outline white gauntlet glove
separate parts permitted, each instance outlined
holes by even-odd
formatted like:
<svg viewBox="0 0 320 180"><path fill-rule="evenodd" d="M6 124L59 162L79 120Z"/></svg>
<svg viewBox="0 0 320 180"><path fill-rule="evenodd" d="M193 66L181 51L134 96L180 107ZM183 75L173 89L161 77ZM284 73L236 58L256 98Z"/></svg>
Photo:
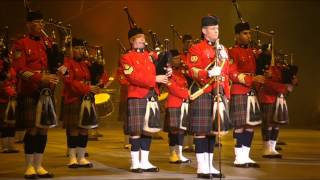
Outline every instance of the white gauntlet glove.
<svg viewBox="0 0 320 180"><path fill-rule="evenodd" d="M210 77L210 78L214 76L219 76L221 74L221 70L222 68L218 66L214 66L212 69L208 70L208 77Z"/></svg>
<svg viewBox="0 0 320 180"><path fill-rule="evenodd" d="M228 59L228 55L223 45L219 45L218 49L219 47L219 56L218 54L219 59Z"/></svg>

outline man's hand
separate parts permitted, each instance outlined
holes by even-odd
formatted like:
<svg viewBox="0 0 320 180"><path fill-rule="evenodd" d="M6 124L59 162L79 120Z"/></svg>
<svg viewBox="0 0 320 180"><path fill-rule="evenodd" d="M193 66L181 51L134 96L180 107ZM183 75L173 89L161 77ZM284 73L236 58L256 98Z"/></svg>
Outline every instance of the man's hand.
<svg viewBox="0 0 320 180"><path fill-rule="evenodd" d="M258 75L253 77L253 81L257 83L264 84L265 80L265 77L261 75Z"/></svg>
<svg viewBox="0 0 320 180"><path fill-rule="evenodd" d="M291 84L286 84L288 92L292 92L293 90L293 85Z"/></svg>
<svg viewBox="0 0 320 180"><path fill-rule="evenodd" d="M62 76L66 74L67 70L67 67L63 65L61 66L57 69L57 72L58 76Z"/></svg>
<svg viewBox="0 0 320 180"><path fill-rule="evenodd" d="M214 76L219 76L221 73L221 69L223 68L216 66L215 65L212 69L208 70L208 77L210 77L210 78Z"/></svg>
<svg viewBox="0 0 320 180"><path fill-rule="evenodd" d="M94 85L90 85L90 92L93 92L91 93L96 94L100 92L100 88L99 87Z"/></svg>
<svg viewBox="0 0 320 180"><path fill-rule="evenodd" d="M156 82L159 83L167 84L168 82L168 76L166 75L157 75L156 78Z"/></svg>
<svg viewBox="0 0 320 180"><path fill-rule="evenodd" d="M57 84L59 80L57 76L58 75L52 74L43 74L41 80L44 84L45 83Z"/></svg>
<svg viewBox="0 0 320 180"><path fill-rule="evenodd" d="M166 74L167 77L171 77L173 71L171 67L169 65L166 69L167 73Z"/></svg>

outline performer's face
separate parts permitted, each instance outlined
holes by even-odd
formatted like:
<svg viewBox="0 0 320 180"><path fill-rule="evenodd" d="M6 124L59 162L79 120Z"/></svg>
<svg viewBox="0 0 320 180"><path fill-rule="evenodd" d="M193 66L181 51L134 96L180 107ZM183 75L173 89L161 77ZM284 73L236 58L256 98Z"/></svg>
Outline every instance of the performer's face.
<svg viewBox="0 0 320 180"><path fill-rule="evenodd" d="M202 32L204 35L205 39L210 40L208 41L214 42L218 39L219 35L219 25L214 25L216 26L207 26L202 28Z"/></svg>
<svg viewBox="0 0 320 180"><path fill-rule="evenodd" d="M248 45L251 41L251 31L249 30L243 30L245 31L241 31L239 34L235 35L237 36L237 39L238 43L244 45Z"/></svg>
<svg viewBox="0 0 320 180"><path fill-rule="evenodd" d="M29 32L30 33L34 35L39 35L41 34L41 30L45 27L44 26L43 20L34 20L30 22L27 22L27 28Z"/></svg>
<svg viewBox="0 0 320 180"><path fill-rule="evenodd" d="M72 48L73 52L73 58L76 60L81 60L84 56L85 52L84 47L80 46L75 46Z"/></svg>
<svg viewBox="0 0 320 180"><path fill-rule="evenodd" d="M183 42L183 49L187 49L191 48L191 47L193 44L191 39L189 40L187 40Z"/></svg>
<svg viewBox="0 0 320 180"><path fill-rule="evenodd" d="M130 43L131 43L133 48L137 49L140 48L144 48L145 46L145 38L144 34L138 34L136 35L130 39Z"/></svg>
<svg viewBox="0 0 320 180"><path fill-rule="evenodd" d="M179 54L178 56L172 57L171 62L171 64L172 66L177 68L181 66L182 64L181 56Z"/></svg>

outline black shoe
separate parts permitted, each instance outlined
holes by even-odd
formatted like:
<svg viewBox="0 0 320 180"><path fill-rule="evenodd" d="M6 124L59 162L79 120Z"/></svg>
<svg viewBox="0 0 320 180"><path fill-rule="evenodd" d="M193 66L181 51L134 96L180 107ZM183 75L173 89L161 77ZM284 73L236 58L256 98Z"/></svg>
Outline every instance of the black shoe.
<svg viewBox="0 0 320 180"><path fill-rule="evenodd" d="M38 178L37 174L32 174L30 175L24 175L24 178L27 179L37 179Z"/></svg>
<svg viewBox="0 0 320 180"><path fill-rule="evenodd" d="M79 165L75 163L73 164L68 165L68 168L72 168L72 169L80 167L79 166Z"/></svg>
<svg viewBox="0 0 320 180"><path fill-rule="evenodd" d="M242 168L249 168L250 167L248 163L244 163L242 164L234 164L235 167Z"/></svg>
<svg viewBox="0 0 320 180"><path fill-rule="evenodd" d="M279 146L277 146L276 145L275 150L280 151L283 149Z"/></svg>
<svg viewBox="0 0 320 180"><path fill-rule="evenodd" d="M282 155L280 154L275 154L273 155L264 155L261 157L266 158L270 158L268 159L276 158L281 159L282 157Z"/></svg>
<svg viewBox="0 0 320 180"><path fill-rule="evenodd" d="M288 144L283 141L279 141L275 144L278 145L286 145Z"/></svg>
<svg viewBox="0 0 320 180"><path fill-rule="evenodd" d="M23 140L19 140L14 142L17 144L23 144L24 143Z"/></svg>
<svg viewBox="0 0 320 180"><path fill-rule="evenodd" d="M157 167L153 167L155 168L142 169L143 172L159 172L159 168Z"/></svg>
<svg viewBox="0 0 320 180"><path fill-rule="evenodd" d="M178 161L169 161L169 163L176 164L181 164L183 162L180 160L176 160Z"/></svg>
<svg viewBox="0 0 320 180"><path fill-rule="evenodd" d="M188 159L184 161L179 160L181 164L182 163L191 163L191 161L192 160Z"/></svg>
<svg viewBox="0 0 320 180"><path fill-rule="evenodd" d="M210 174L206 174L200 173L198 175L197 173L197 178L208 179L210 179Z"/></svg>
<svg viewBox="0 0 320 180"><path fill-rule="evenodd" d="M14 149L10 150L7 150L2 153L19 153L21 151Z"/></svg>
<svg viewBox="0 0 320 180"><path fill-rule="evenodd" d="M248 167L256 168L260 168L260 165L256 163L245 163L249 166Z"/></svg>
<svg viewBox="0 0 320 180"><path fill-rule="evenodd" d="M124 147L124 149L130 149L131 145L129 144L125 144Z"/></svg>
<svg viewBox="0 0 320 180"><path fill-rule="evenodd" d="M37 176L40 178L53 178L54 176L54 175L50 173L45 173L47 174L41 174L43 175L38 174Z"/></svg>
<svg viewBox="0 0 320 180"><path fill-rule="evenodd" d="M142 173L144 171L142 169L138 168L134 169L130 169L131 172L136 173Z"/></svg>
<svg viewBox="0 0 320 180"><path fill-rule="evenodd" d="M218 174L216 174L212 173L211 176L213 178L225 178L225 175L220 173Z"/></svg>
<svg viewBox="0 0 320 180"><path fill-rule="evenodd" d="M78 164L78 167L81 168L92 168L93 166L93 164L91 163L87 163L89 164Z"/></svg>

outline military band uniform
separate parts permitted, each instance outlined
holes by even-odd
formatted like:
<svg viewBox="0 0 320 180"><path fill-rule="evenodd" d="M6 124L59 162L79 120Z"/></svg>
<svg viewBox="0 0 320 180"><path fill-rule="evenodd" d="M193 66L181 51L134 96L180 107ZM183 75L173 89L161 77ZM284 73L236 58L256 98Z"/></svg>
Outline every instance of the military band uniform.
<svg viewBox="0 0 320 180"><path fill-rule="evenodd" d="M15 42L12 48L13 56L13 66L17 72L18 78L17 93L18 91L18 105L17 109L19 115L17 121L17 127L26 128L26 133L24 139L24 150L26 158L27 168L25 174L25 178L30 178L43 177L50 178L54 176L42 167L42 160L47 141L47 132L48 128L56 125L55 109L54 109L52 101L52 96L54 85L54 81L58 78L54 75L48 74L48 60L46 50L52 46L52 41L39 33L39 25L41 29L43 16L40 11L32 11L27 14L27 26L34 31L38 31L37 33L30 33ZM40 101L44 102L47 107L47 112L41 112L42 108L38 106ZM43 78L50 76L51 80L43 80ZM45 101L42 101L42 97L45 97ZM42 117L37 119L38 116ZM47 113L44 117L43 115Z"/></svg>
<svg viewBox="0 0 320 180"><path fill-rule="evenodd" d="M166 103L166 114L164 131L168 132L169 144L169 151L170 155L169 160L170 163L188 163L191 161L182 154L184 137L186 131L189 123L188 112L189 108L189 98L188 83L184 73L184 69L182 66L180 55L177 49L173 49L175 50L170 50L171 56L172 56L171 61L177 61L174 63L172 63L173 72L171 76L167 85L168 93L168 97Z"/></svg>
<svg viewBox="0 0 320 180"><path fill-rule="evenodd" d="M0 58L0 118L1 140L1 153L15 153L20 152L14 146L15 129L16 121L16 98L17 94L16 89L16 82L17 84L16 74L15 70L11 67L11 63L7 57L3 57L5 58Z"/></svg>
<svg viewBox="0 0 320 180"><path fill-rule="evenodd" d="M256 96L254 78L256 70L256 58L257 54L255 52L252 48L248 47L249 44L240 44L237 39L237 44L230 48L229 53L231 61L233 62L231 68L233 72L231 77L232 83L231 91L230 112L230 117L233 122L234 126L234 138L236 139L235 152L235 158L234 165L237 167L259 167L257 163L250 158L249 155L253 137L254 136L253 127L260 125L262 120L261 113L258 101ZM243 35L240 33L249 33L250 27L248 23L239 23L235 25L235 32L236 36Z"/></svg>
<svg viewBox="0 0 320 180"><path fill-rule="evenodd" d="M131 166L130 168L131 172L139 173L146 172L158 172L159 168L153 165L149 161L149 155L151 143L151 134L160 131L160 114L158 100L159 91L156 82L156 69L153 61L157 57L150 55L151 53L142 48L133 48L127 53L121 56L120 61L120 71L121 69L128 83L128 96L127 94L128 102L128 117L124 123L124 129L129 135L129 141L131 145ZM128 38L132 46L136 38L144 39L144 35L141 28L134 27L129 30L128 34Z"/></svg>
<svg viewBox="0 0 320 180"><path fill-rule="evenodd" d="M258 92L259 96L259 100L261 107L263 120L261 130L262 130L264 145L263 157L268 158L281 158L282 156L276 149L276 144L278 136L280 125L286 125L289 121L288 109L286 101L286 97L290 90L292 90L292 84L284 84L282 80L282 74L281 68L278 64L274 66L270 66L266 74L268 77L264 85L260 87Z"/></svg>
<svg viewBox="0 0 320 180"><path fill-rule="evenodd" d="M215 140L215 135L218 131L217 121L218 113L217 111L213 111L214 106L218 105L220 108L219 116L221 117L221 124L220 128L221 132L225 132L231 128L228 115L228 107L226 103L226 98L229 97L229 88L228 71L229 63L226 51L223 50L224 57L216 61L215 60L216 56L219 56L216 53L215 42L211 42L206 38L199 43L192 46L189 50L190 55L187 62L190 76L195 81L191 87L191 94L210 81L213 77L209 77L209 72L215 63L216 68L220 68L221 73L217 74L217 80L219 80L219 92L216 94L217 85L216 80L204 90L204 93L194 100L190 102L190 106L189 110L190 114L190 130L194 135L194 141L197 160L197 173L199 178L210 178L210 176L219 177L223 176L213 165L213 156ZM218 19L214 16L207 16L202 18L201 27L203 29L207 27L218 27ZM221 95L217 104L214 100L217 94ZM208 68L207 67L212 63L212 67Z"/></svg>

